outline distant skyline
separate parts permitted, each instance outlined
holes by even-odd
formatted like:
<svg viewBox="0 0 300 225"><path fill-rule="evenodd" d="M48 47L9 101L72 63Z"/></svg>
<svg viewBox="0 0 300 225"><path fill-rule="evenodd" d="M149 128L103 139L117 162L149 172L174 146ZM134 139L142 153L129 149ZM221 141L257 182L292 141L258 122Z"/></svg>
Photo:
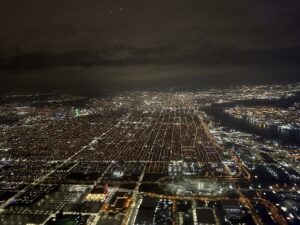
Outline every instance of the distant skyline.
<svg viewBox="0 0 300 225"><path fill-rule="evenodd" d="M300 15L300 1L249 1L226 1L218 0L206 2L196 0L184 1L175 0L157 1L120 0L116 1L109 0L99 1L33 0L21 1L11 0L2 2L0 9L0 24L2 29L0 36L0 62L1 90L33 89L105 88L162 87L191 87L222 86L238 84L269 83L282 83L300 81L300 31L299 27Z"/></svg>

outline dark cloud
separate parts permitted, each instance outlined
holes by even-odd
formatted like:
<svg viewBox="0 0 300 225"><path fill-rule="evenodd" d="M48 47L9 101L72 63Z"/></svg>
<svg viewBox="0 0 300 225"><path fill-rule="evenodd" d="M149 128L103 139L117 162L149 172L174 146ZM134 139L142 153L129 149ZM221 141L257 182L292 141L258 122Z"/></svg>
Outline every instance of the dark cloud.
<svg viewBox="0 0 300 225"><path fill-rule="evenodd" d="M2 69L16 69L20 70L59 67L82 67L105 66L110 66L147 65L178 65L194 67L229 65L232 66L262 66L260 65L270 66L274 65L279 66L297 66L300 61L300 47L271 49L232 49L204 47L184 48L183 49L173 46L164 46L153 48L136 49L131 47L120 46L119 48L106 49L102 51L98 52L78 51L54 54L40 53L34 53L19 55L9 59L2 59L0 65Z"/></svg>
<svg viewBox="0 0 300 225"><path fill-rule="evenodd" d="M300 59L300 29L298 28L300 20L300 6L299 1L293 0L287 2L282 0L268 1L239 0L225 1L220 0L206 1L191 0L187 1L173 0L158 1L120 0L105 0L101 1L93 0L86 2L79 0L68 1L64 0L31 0L23 1L11 0L1 2L0 13L0 25L2 29L0 36L0 69L2 73L1 77L11 81L7 76L15 71L18 76L33 82L42 81L46 83L54 77L63 85L71 77L79 83L103 82L109 80L116 82L133 81L162 81L166 79L173 79L175 83L195 83L201 81L208 83L222 81L230 76L238 81L244 79L251 71L252 79L260 80L262 76L271 76L286 79L288 72L294 81L300 70L298 63ZM52 72L58 70L63 78L59 79L54 76ZM27 74L40 73L39 78Z"/></svg>

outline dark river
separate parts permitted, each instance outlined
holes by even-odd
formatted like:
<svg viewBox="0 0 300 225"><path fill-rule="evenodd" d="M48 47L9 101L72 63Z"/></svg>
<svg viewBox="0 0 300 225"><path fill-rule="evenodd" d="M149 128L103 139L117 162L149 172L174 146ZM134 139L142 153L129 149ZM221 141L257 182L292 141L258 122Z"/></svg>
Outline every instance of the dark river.
<svg viewBox="0 0 300 225"><path fill-rule="evenodd" d="M208 115L213 117L224 126L230 128L241 131L261 136L261 137L274 140L274 139L279 140L283 143L286 144L296 145L300 145L300 130L283 130L274 125L272 126L261 126L250 123L248 120L235 118L224 112L223 109L229 107L233 107L237 105L252 106L273 106L286 108L291 106L299 100L299 94L295 97L286 99L266 100L254 100L238 101L229 103L219 104L215 104L210 107L202 108Z"/></svg>

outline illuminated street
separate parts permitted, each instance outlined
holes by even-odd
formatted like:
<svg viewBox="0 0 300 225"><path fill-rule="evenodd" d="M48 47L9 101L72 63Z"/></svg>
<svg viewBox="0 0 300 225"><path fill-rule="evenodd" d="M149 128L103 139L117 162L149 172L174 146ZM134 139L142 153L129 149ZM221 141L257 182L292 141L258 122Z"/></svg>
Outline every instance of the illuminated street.
<svg viewBox="0 0 300 225"><path fill-rule="evenodd" d="M62 212L65 217L78 216L88 224L113 224L166 223L185 220L199 221L205 210L211 209L211 218L201 218L221 225L225 221L247 221L247 224L264 224L268 221L280 224L288 224L297 220L298 213L290 208L299 197L299 186L300 179L297 162L299 152L294 148L278 141L260 140L252 135L226 129L210 115L210 111L201 103L203 96L214 100L214 95L208 92L135 92L103 98L65 97L57 98L40 96L38 101L58 102L52 106L34 106L29 102L20 107L21 102L6 103L0 108L1 114L8 119L13 116L18 117L18 121L13 123L3 123L0 128L5 135L1 137L1 197L2 201L0 218L3 224L22 224L21 215L27 223L50 224L58 212ZM226 101L233 101L241 96L237 93ZM84 105L76 107L77 101L83 101ZM284 87L273 94L282 94ZM70 100L74 106L64 106ZM235 218L228 212L237 212ZM267 215L262 214L261 207L266 211ZM235 201L234 205L226 205L231 201ZM236 210L237 204L243 207ZM293 90L300 89L298 84ZM108 102L113 103L107 108Z"/></svg>

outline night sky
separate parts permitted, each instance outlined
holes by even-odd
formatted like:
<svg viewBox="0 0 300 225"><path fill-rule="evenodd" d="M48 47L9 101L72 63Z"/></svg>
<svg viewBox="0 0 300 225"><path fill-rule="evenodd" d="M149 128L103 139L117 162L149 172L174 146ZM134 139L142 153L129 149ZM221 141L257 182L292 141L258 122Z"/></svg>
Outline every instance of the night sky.
<svg viewBox="0 0 300 225"><path fill-rule="evenodd" d="M99 0L95 1L71 0L3 0L0 4L0 73L2 90L68 88L99 88L114 87L118 88L171 87L171 86L193 88L224 85L300 81L300 0L266 0L208 1L192 0L118 0Z"/></svg>

